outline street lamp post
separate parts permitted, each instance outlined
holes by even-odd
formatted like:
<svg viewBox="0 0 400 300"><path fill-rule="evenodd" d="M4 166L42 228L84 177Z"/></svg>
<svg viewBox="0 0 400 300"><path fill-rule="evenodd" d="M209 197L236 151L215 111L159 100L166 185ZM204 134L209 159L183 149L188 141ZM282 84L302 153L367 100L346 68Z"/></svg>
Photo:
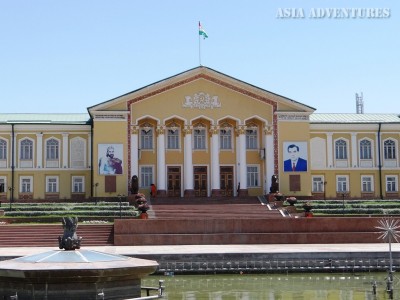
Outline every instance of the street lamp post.
<svg viewBox="0 0 400 300"><path fill-rule="evenodd" d="M15 187L8 187L8 189L10 192L10 211L12 211L13 194L14 188Z"/></svg>
<svg viewBox="0 0 400 300"><path fill-rule="evenodd" d="M344 191L342 194L343 203L342 212L343 216L345 212L345 198L346 194Z"/></svg>
<svg viewBox="0 0 400 300"><path fill-rule="evenodd" d="M126 196L122 194L118 194L117 196L119 200L120 212L120 220L122 217L122 198L123 198Z"/></svg>
<svg viewBox="0 0 400 300"><path fill-rule="evenodd" d="M122 217L122 201L121 203L122 199L122 195L120 194L118 194L119 201L120 211L120 220Z"/></svg>

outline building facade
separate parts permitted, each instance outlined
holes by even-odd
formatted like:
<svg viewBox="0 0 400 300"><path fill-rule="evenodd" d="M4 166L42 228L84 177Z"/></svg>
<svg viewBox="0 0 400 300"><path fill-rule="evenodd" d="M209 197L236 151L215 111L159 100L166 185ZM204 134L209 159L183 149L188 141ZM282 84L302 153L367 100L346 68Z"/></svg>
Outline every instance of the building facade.
<svg viewBox="0 0 400 300"><path fill-rule="evenodd" d="M139 191L148 194L151 183L156 185L158 195L165 197L217 197L254 196L269 193L272 175L279 178L279 190L286 195L321 198L398 198L400 120L397 114L316 114L314 108L241 81L206 67L200 66L88 108L88 114L0 114L0 199L86 199L94 197L106 198L129 194L132 186L137 186Z"/></svg>

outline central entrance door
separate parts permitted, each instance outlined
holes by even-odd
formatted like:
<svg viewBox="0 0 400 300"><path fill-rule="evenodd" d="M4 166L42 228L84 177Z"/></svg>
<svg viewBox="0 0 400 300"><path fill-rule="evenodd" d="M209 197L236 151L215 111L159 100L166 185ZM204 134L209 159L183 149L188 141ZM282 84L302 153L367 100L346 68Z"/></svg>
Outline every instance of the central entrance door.
<svg viewBox="0 0 400 300"><path fill-rule="evenodd" d="M207 167L205 166L197 166L199 167L194 167L194 188L195 196L198 197L207 197Z"/></svg>
<svg viewBox="0 0 400 300"><path fill-rule="evenodd" d="M220 167L220 183L221 195L224 196L229 196L229 197L233 196L233 183L234 185L233 176L233 167L231 166L226 166L224 167Z"/></svg>
<svg viewBox="0 0 400 300"><path fill-rule="evenodd" d="M167 170L168 182L168 186L167 195L170 197L180 197L181 195L181 168L179 167L168 167Z"/></svg>

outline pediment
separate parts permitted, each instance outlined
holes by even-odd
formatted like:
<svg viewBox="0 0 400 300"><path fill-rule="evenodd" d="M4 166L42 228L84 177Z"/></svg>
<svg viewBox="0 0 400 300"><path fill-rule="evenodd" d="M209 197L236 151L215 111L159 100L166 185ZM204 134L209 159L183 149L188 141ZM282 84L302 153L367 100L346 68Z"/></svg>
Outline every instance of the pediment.
<svg viewBox="0 0 400 300"><path fill-rule="evenodd" d="M175 104L187 109L200 110L224 108L231 104L226 101L227 98L236 100L246 99L255 102L247 104L251 105L259 102L271 106L274 112L282 111L312 113L315 109L299 102L271 92L247 83L204 66L200 66L162 80L88 108L89 112L93 113L97 111L129 111L131 106L147 101L152 100L156 102L160 105L172 105L171 100Z"/></svg>

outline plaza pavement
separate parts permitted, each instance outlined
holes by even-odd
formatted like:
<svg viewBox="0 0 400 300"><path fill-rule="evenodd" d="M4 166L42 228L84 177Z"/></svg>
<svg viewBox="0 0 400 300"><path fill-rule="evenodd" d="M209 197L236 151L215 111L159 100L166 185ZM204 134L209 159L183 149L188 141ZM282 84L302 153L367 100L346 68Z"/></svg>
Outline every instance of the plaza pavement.
<svg viewBox="0 0 400 300"><path fill-rule="evenodd" d="M389 252L389 247L387 243L379 243L367 244L361 244L268 244L246 245L174 245L152 246L94 246L82 247L82 249L94 250L107 253L131 256L140 255L149 255L187 254L191 255L202 254L229 254L264 253L268 254L279 253L367 253L382 253ZM0 247L0 257L4 259L35 254L52 250L59 250L59 247ZM392 252L400 252L400 244L392 243Z"/></svg>

